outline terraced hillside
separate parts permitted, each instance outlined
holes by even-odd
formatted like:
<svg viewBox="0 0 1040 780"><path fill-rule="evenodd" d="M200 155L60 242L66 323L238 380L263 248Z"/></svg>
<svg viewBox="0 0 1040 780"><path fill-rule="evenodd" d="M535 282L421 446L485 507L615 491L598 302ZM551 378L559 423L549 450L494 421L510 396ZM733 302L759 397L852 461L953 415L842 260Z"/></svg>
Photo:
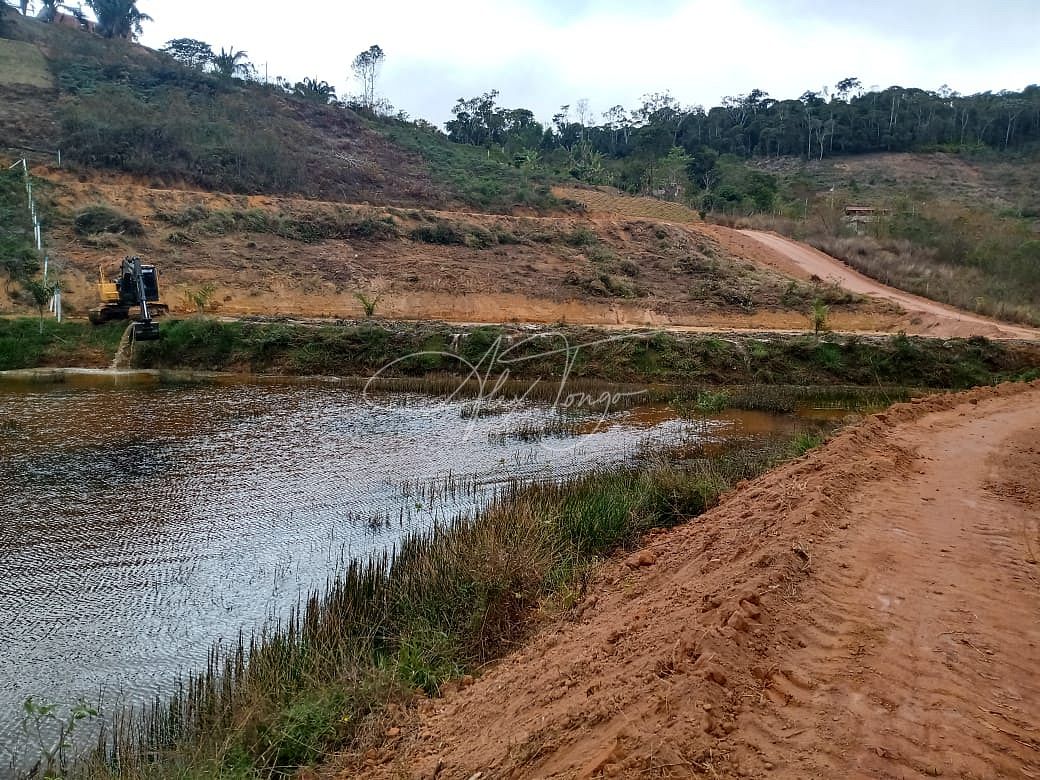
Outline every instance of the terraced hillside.
<svg viewBox="0 0 1040 780"><path fill-rule="evenodd" d="M702 221L696 212L682 204L648 197L630 196L608 187L590 188L555 186L552 191L556 196L577 202L586 207L589 212L601 214L612 214L634 219L648 219L657 221L695 224Z"/></svg>
<svg viewBox="0 0 1040 780"><path fill-rule="evenodd" d="M175 311L194 311L203 291L206 310L231 315L251 314L352 317L364 314L359 295L374 301L377 316L483 322L509 321L806 328L809 310L816 299L829 301L836 325L868 330L896 322L896 309L741 258L708 232L697 227L614 216L596 218L578 214L537 217L351 204L268 195L239 195L147 186L110 175L86 181L63 170L49 169L37 188L45 198L49 240L66 276L66 302L74 314L90 307L98 265L110 267L128 253L154 260L160 268L167 299Z"/></svg>

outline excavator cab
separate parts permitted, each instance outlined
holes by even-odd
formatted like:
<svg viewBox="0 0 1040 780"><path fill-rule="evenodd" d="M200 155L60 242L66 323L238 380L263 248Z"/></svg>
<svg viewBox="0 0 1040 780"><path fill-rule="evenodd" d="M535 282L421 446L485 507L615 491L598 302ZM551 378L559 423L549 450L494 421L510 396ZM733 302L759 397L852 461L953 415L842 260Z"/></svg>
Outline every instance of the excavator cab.
<svg viewBox="0 0 1040 780"><path fill-rule="evenodd" d="M124 258L122 262L119 275L108 281L100 269L97 287L100 305L90 310L89 317L94 324L130 318L130 308L139 307L140 315L132 322L134 340L154 340L159 338L159 327L152 317L165 314L169 308L160 301L157 270L154 265L143 264L138 256Z"/></svg>

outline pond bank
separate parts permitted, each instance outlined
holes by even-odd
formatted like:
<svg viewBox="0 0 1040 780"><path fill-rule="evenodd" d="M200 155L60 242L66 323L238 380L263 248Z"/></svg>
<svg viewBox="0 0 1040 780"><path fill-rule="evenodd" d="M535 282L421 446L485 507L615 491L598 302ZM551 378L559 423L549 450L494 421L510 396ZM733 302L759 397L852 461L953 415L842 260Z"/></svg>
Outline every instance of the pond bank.
<svg viewBox="0 0 1040 780"><path fill-rule="evenodd" d="M687 333L656 331L617 331L571 326L461 326L438 323L371 321L330 323L283 321L224 321L207 318L163 321L161 341L135 345L130 364L132 368L304 376L423 377L433 374L494 376L623 382L685 384L896 385L929 388L960 389L1015 377L1040 367L1040 343L990 340L981 338L944 340L898 335ZM77 322L45 323L42 335L36 320L0 319L0 369L109 365L123 331L119 325L97 327Z"/></svg>

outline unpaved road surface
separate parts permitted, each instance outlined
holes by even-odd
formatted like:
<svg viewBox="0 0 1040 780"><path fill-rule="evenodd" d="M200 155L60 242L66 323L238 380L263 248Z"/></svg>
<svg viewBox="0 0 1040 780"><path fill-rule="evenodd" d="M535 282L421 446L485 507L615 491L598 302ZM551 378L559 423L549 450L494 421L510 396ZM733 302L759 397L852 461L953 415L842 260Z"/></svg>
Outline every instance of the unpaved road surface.
<svg viewBox="0 0 1040 780"><path fill-rule="evenodd" d="M914 331L943 336L965 336L980 335L990 337L1040 339L1040 330L1001 322L965 312L955 308L887 286L856 271L839 260L816 249L771 233L749 230L738 231L761 243L788 260L792 266L787 268L777 267L797 275L816 276L825 281L834 283L851 292L890 301L905 309L911 317L917 318L921 327Z"/></svg>
<svg viewBox="0 0 1040 780"><path fill-rule="evenodd" d="M640 556L605 564L578 607L547 622L525 646L480 676L472 685L424 703L419 715L400 715L380 747L343 759L332 772L339 777L541 778L545 777L1040 778L1040 381L926 399L898 406L842 431L825 446L735 489L718 508L682 527L652 535Z"/></svg>

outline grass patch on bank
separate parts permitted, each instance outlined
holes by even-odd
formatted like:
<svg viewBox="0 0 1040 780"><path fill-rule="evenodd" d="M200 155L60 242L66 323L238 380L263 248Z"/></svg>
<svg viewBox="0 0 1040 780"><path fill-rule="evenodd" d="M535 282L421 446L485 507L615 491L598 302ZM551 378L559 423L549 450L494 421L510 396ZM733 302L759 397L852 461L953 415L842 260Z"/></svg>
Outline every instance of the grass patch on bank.
<svg viewBox="0 0 1040 780"><path fill-rule="evenodd" d="M286 777L338 750L361 749L381 741L388 706L408 706L420 694L436 694L447 681L480 669L522 641L536 615L570 608L580 600L593 567L606 556L635 545L646 530L674 525L709 509L732 484L755 475L794 453L789 441L732 456L709 459L646 462L642 466L585 475L560 483L536 484L516 488L472 520L461 520L406 538L393 554L353 563L324 592L314 593L278 627L237 643L215 645L206 668L177 683L173 696L156 701L155 706L118 717L97 752L64 772L67 778Z"/></svg>
<svg viewBox="0 0 1040 780"><path fill-rule="evenodd" d="M38 318L0 319L0 370L21 369L38 367L80 365L108 365L117 348L126 324L117 322L99 326L93 326L78 322L66 321L60 324L48 317L41 324Z"/></svg>
<svg viewBox="0 0 1040 780"><path fill-rule="evenodd" d="M0 170L0 271L12 280L21 280L37 272L40 265L40 259L33 242L33 230L27 207L26 195L23 174L20 170Z"/></svg>
<svg viewBox="0 0 1040 780"><path fill-rule="evenodd" d="M977 338L942 340L904 336L866 337L837 335L769 338L729 335L724 338L694 334L647 332L623 338L593 329L564 328L533 334L496 326L462 328L437 324L359 323L310 327L283 323L228 322L199 318L162 323L163 340L141 345L134 358L139 367L245 371L309 375L369 376L389 365L381 376L427 377L433 374L458 375L470 371L466 364L491 366L491 377L506 371L514 378L541 379L548 386L566 380L606 380L616 382L667 383L682 387L712 385L839 385L960 389L1009 378L1040 365L1040 349Z"/></svg>

